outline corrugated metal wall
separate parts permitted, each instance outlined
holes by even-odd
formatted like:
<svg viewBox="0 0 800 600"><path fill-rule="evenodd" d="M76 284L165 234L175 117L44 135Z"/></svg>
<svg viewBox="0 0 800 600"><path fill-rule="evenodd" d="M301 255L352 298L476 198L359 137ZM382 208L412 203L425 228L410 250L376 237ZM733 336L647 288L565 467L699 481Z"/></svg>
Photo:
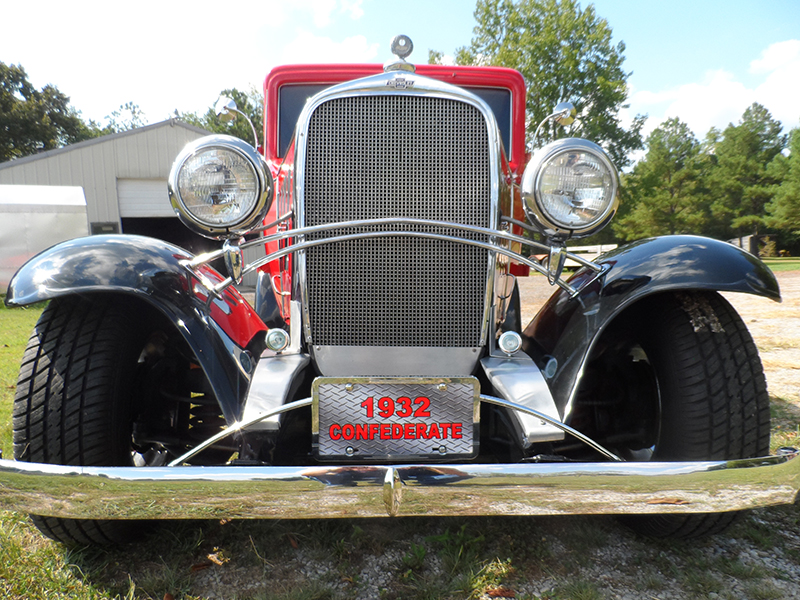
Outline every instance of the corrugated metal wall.
<svg viewBox="0 0 800 600"><path fill-rule="evenodd" d="M174 217L170 207L165 205L167 179L174 159L186 144L210 133L176 120L170 120L144 127L83 142L59 149L0 164L0 184L79 186L83 188L86 199L89 228L94 223L121 223L121 217ZM247 262L264 255L263 246L244 251ZM245 276L244 286L255 286L256 274ZM137 198L130 197L131 191L143 194ZM183 227L175 218L175 227ZM120 211L121 199L125 205ZM163 188L163 196L157 192Z"/></svg>
<svg viewBox="0 0 800 600"><path fill-rule="evenodd" d="M83 187L87 202L88 218L90 222L119 222L120 218L116 179L162 180L166 182L173 160L186 143L208 134L202 130L175 120L171 120L140 128L91 140L57 150L0 164L0 184L45 185L66 185Z"/></svg>

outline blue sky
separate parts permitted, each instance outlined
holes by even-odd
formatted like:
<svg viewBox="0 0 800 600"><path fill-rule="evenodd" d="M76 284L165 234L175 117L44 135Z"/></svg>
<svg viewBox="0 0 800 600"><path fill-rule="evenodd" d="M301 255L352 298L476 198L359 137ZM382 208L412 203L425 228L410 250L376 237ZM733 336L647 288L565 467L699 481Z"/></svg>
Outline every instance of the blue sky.
<svg viewBox="0 0 800 600"><path fill-rule="evenodd" d="M99 121L126 102L138 103L150 123L168 118L172 110L203 111L214 103L221 88L259 86L270 67L289 62L384 62L389 58L388 41L400 32L411 36L416 48L411 60L426 62L429 47L450 54L472 38L474 0L440 0L393 2L382 0L242 0L230 3L202 0L183 2L143 0L126 4L72 0L6 3L0 3L4 23L0 37L0 61L22 65L37 88L49 82L71 97L72 104L86 117ZM597 0L594 4L598 15L607 19L617 41L625 41L631 107L624 117L643 112L649 115L646 132L668 117L679 116L702 138L711 126L722 128L740 118L744 109L754 101L762 102L788 130L800 124L800 0L733 0L657 1Z"/></svg>

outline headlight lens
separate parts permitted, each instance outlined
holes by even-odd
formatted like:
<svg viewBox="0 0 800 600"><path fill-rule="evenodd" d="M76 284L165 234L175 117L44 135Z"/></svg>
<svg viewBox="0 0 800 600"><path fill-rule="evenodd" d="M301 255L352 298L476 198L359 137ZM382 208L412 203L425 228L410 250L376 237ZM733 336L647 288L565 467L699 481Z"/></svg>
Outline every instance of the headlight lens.
<svg viewBox="0 0 800 600"><path fill-rule="evenodd" d="M258 186L257 177L252 166L239 154L223 148L211 148L206 151L191 157L184 163L180 170L178 183L181 197L187 210L199 220L216 225L224 225L238 221L251 210L257 198Z"/></svg>
<svg viewBox="0 0 800 600"><path fill-rule="evenodd" d="M617 172L600 147L586 140L572 138L554 142L543 148L535 154L525 171L522 183L522 194L531 215L545 231L548 236L565 238L591 235L606 225L617 209Z"/></svg>
<svg viewBox="0 0 800 600"><path fill-rule="evenodd" d="M255 226L267 211L272 197L272 181L267 172L262 158L246 143L231 136L210 136L196 141L185 148L176 160L170 175L169 186L170 198L174 209L185 225L203 235L214 238L240 234Z"/></svg>

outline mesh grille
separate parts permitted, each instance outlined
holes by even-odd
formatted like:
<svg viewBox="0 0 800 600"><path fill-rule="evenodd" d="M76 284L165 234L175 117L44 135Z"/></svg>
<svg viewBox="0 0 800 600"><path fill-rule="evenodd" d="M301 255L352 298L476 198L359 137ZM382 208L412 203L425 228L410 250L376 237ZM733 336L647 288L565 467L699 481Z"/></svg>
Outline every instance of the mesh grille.
<svg viewBox="0 0 800 600"><path fill-rule="evenodd" d="M443 220L488 227L491 201L488 134L485 119L475 107L455 100L412 96L389 95L334 99L319 105L309 123L304 202L307 226L369 218L401 217ZM480 341L488 263L488 251L450 242L396 236L323 245L307 251L307 283L312 340L316 345L477 347ZM312 239L362 231L395 230L399 228L372 226L365 228L347 228L308 237ZM467 237L472 234L403 225L404 230L432 232Z"/></svg>

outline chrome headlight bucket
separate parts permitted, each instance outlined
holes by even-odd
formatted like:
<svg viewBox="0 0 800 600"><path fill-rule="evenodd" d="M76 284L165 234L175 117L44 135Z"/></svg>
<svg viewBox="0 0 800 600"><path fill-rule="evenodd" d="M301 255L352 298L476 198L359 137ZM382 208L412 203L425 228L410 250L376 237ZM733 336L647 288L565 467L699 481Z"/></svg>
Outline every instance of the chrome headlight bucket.
<svg viewBox="0 0 800 600"><path fill-rule="evenodd" d="M598 145L587 140L576 138L567 138L550 143L536 152L524 172L521 187L528 214L540 227L545 235L551 238L564 239L588 236L602 229L615 214L618 204L618 179L617 172L605 153Z"/></svg>
<svg viewBox="0 0 800 600"><path fill-rule="evenodd" d="M253 147L236 137L225 135L214 135L201 138L187 145L178 156L172 166L168 183L170 201L177 215L186 226L200 235L214 239L241 235L256 226L263 218L270 206L273 195L273 182L263 158Z"/></svg>

